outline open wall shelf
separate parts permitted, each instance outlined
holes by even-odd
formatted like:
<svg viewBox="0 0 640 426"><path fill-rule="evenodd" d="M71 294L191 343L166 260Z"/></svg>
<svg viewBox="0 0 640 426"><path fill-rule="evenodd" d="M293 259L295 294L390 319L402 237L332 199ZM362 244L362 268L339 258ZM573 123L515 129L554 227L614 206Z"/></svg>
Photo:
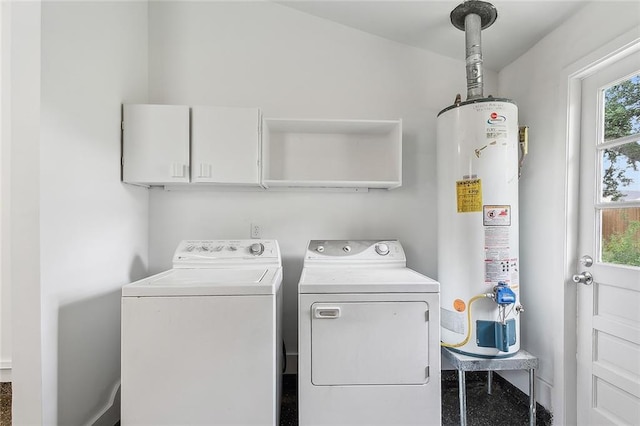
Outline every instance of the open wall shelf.
<svg viewBox="0 0 640 426"><path fill-rule="evenodd" d="M263 123L263 186L268 187L357 187L392 189L401 185L401 151L402 129L401 120L321 120L275 119L264 118Z"/></svg>

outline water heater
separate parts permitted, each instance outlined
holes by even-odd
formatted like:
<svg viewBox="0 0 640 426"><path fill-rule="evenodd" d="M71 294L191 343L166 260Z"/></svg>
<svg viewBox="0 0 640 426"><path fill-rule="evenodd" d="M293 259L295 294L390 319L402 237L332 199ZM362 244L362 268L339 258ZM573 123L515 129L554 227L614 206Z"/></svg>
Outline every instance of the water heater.
<svg viewBox="0 0 640 426"><path fill-rule="evenodd" d="M451 15L452 24L465 31L467 44L467 100L461 101L458 96L453 104L439 112L437 120L438 209L438 280L441 284L441 345L469 355L484 357L506 357L515 354L520 348L519 314L522 310L519 298L519 248L518 226L519 131L517 106L511 100L482 96L482 58L480 48L480 31L495 22L497 13L491 4L480 1L468 1L455 8Z"/></svg>

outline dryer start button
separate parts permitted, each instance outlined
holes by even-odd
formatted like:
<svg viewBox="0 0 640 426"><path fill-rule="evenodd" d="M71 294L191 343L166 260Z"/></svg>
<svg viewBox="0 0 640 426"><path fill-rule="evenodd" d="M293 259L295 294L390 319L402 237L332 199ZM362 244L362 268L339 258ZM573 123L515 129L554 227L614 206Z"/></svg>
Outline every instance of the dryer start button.
<svg viewBox="0 0 640 426"><path fill-rule="evenodd" d="M390 251L389 246L385 243L379 243L375 245L375 250L378 254L383 256L388 255Z"/></svg>

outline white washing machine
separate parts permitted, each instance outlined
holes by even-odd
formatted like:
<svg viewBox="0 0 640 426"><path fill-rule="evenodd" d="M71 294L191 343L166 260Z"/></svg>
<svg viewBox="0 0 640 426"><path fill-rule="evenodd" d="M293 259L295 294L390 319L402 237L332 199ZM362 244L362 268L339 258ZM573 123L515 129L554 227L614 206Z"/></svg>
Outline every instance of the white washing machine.
<svg viewBox="0 0 640 426"><path fill-rule="evenodd" d="M309 243L299 284L299 345L298 388L299 422L301 426L318 425L441 425L439 283L406 267L406 257L399 241L314 241Z"/></svg>
<svg viewBox="0 0 640 426"><path fill-rule="evenodd" d="M208 240L180 242L174 256L172 269L125 286L122 290L122 342L121 421L122 425L279 425L282 364L281 316L282 306L282 278L281 257L277 240Z"/></svg>

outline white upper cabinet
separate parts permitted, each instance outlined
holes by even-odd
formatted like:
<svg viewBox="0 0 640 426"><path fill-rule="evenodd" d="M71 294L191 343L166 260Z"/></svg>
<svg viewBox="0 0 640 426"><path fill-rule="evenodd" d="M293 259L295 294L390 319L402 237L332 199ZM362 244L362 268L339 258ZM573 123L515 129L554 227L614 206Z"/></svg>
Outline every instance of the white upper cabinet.
<svg viewBox="0 0 640 426"><path fill-rule="evenodd" d="M245 185L260 185L260 110L256 108L249 108L202 106L193 106L192 110L191 139L192 154L191 183L207 183Z"/></svg>
<svg viewBox="0 0 640 426"><path fill-rule="evenodd" d="M262 118L259 108L204 106L148 105L123 105L123 143L122 176L124 182L150 186L173 186L178 189L188 182L190 187L201 185L228 185L274 187L340 188L370 188L393 189L402 185L402 120L335 120Z"/></svg>
<svg viewBox="0 0 640 426"><path fill-rule="evenodd" d="M263 186L268 187L376 188L391 189L401 186L402 170L402 120L311 120L264 118L263 123Z"/></svg>
<svg viewBox="0 0 640 426"><path fill-rule="evenodd" d="M189 182L189 106L159 105L123 105L123 144L122 177L124 182L147 185L163 185L169 183L184 183Z"/></svg>

